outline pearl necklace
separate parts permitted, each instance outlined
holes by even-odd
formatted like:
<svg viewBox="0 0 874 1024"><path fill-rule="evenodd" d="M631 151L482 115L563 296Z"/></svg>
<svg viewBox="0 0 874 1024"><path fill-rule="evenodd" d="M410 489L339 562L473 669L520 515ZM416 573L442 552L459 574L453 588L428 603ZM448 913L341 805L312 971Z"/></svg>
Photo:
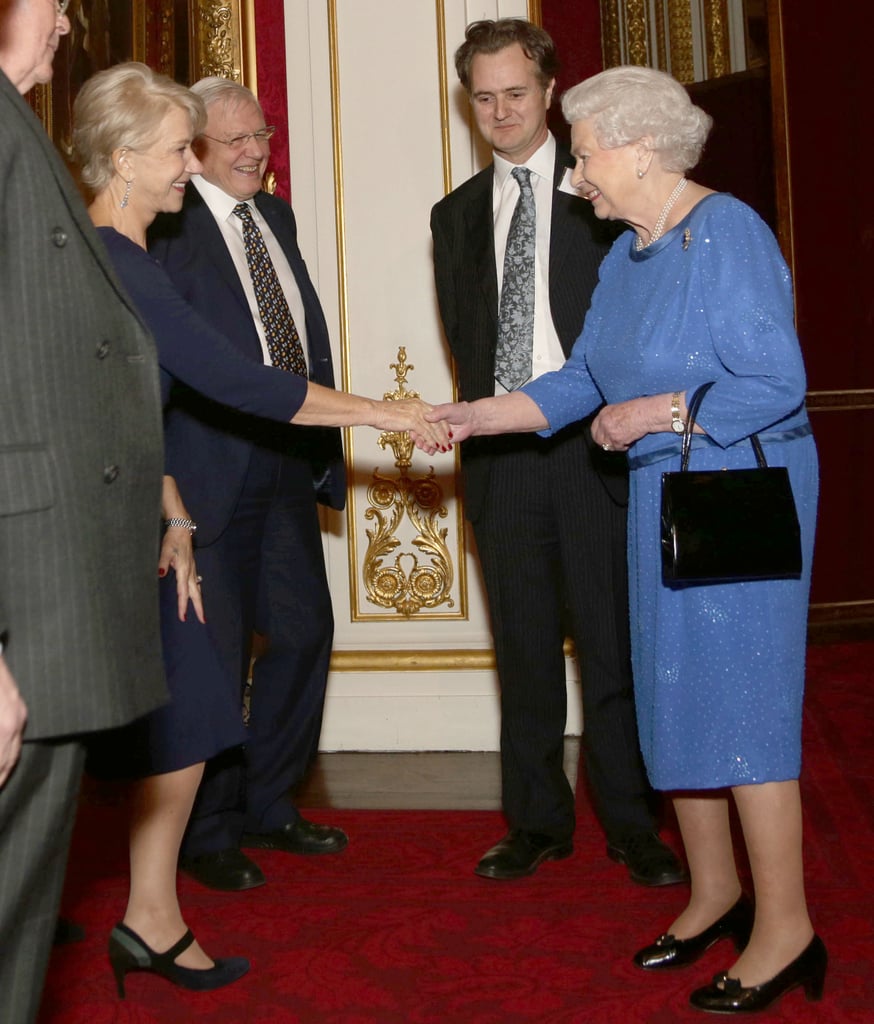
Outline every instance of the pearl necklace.
<svg viewBox="0 0 874 1024"><path fill-rule="evenodd" d="M671 192L658 217L648 242L644 243L639 235L636 239L635 244L636 251L640 251L660 238L663 232L666 221L669 213L687 184L687 178L681 177L674 188Z"/></svg>

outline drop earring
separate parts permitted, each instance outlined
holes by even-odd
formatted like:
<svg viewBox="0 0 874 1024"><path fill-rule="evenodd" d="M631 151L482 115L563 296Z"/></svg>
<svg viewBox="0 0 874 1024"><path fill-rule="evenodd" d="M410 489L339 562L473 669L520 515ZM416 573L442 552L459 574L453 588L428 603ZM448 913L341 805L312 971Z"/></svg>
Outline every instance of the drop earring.
<svg viewBox="0 0 874 1024"><path fill-rule="evenodd" d="M126 185L124 193L120 201L120 208L123 209L127 207L132 189L132 179L126 181Z"/></svg>

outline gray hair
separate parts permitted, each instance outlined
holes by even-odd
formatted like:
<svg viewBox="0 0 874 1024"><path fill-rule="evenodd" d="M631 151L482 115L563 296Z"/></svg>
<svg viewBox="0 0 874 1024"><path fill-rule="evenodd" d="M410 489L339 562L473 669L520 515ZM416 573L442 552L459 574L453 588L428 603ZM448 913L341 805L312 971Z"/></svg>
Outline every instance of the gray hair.
<svg viewBox="0 0 874 1024"><path fill-rule="evenodd" d="M263 115L263 111L257 98L252 91L238 82L220 76L212 76L201 79L192 85L191 90L202 100L207 111L215 104L220 102L232 107L249 103L254 104Z"/></svg>
<svg viewBox="0 0 874 1024"><path fill-rule="evenodd" d="M684 172L696 165L712 124L712 118L693 103L683 86L670 75L652 68L628 65L610 68L585 80L567 91L561 99L562 111L568 123L592 119L595 137L602 148L617 148L648 136L653 139L653 149L660 154L663 166L667 171Z"/></svg>
<svg viewBox="0 0 874 1024"><path fill-rule="evenodd" d="M111 154L120 148L145 149L155 142L160 125L167 113L174 107L182 109L189 116L192 138L203 130L206 120L203 102L188 89L139 62L129 62L116 65L94 75L84 83L74 103L72 141L75 160L81 166L81 180L95 192L100 192L108 186L115 172Z"/></svg>

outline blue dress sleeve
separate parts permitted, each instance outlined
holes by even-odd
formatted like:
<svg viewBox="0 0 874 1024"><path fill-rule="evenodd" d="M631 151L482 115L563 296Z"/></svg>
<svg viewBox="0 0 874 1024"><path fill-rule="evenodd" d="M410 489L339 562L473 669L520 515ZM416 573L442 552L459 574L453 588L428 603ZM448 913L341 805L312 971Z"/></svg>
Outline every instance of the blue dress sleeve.
<svg viewBox="0 0 874 1024"><path fill-rule="evenodd" d="M712 439L724 447L798 414L802 417L807 378L795 329L790 274L772 232L751 208L727 195L707 205L703 223L698 227L700 291L714 351L726 373L718 375L701 408L699 423Z"/></svg>
<svg viewBox="0 0 874 1024"><path fill-rule="evenodd" d="M590 334L586 329L586 325L598 321L599 284L593 292L591 305L582 329L565 364L558 370L542 375L524 386L521 390L537 404L549 423L549 429L537 432L542 436L549 436L571 423L584 419L604 403L605 398L591 374L587 359L587 346ZM620 245L628 246L624 234L616 240L599 268L599 282L615 260Z"/></svg>
<svg viewBox="0 0 874 1024"><path fill-rule="evenodd" d="M300 408L306 396L307 380L300 376L252 361L240 353L225 336L213 329L182 297L161 265L141 247L112 229L100 228L99 232L106 246L118 276L129 293L155 340L161 369L177 380L214 401L250 414L287 423Z"/></svg>
<svg viewBox="0 0 874 1024"><path fill-rule="evenodd" d="M549 428L538 432L542 436L549 436L571 423L585 418L603 403L603 399L589 372L585 357L585 329L576 342L568 359L561 369L544 374L524 386L520 389L537 404L549 424Z"/></svg>

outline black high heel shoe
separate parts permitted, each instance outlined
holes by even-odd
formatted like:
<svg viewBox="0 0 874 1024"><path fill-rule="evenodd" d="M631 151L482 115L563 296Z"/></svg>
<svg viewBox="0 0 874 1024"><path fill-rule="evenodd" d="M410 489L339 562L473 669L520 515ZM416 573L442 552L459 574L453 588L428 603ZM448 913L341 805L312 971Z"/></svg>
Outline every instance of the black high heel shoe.
<svg viewBox="0 0 874 1024"><path fill-rule="evenodd" d="M156 953L134 932L122 923L118 923L112 930L109 940L109 958L117 984L119 997L125 999L124 979L127 972L138 971L151 972L165 978L176 985L190 990L203 991L216 989L231 983L243 976L249 969L249 961L244 958L237 957L215 960L213 968L203 969L188 968L176 964L173 960L194 943L194 936L188 929L180 940L164 953Z"/></svg>
<svg viewBox="0 0 874 1024"><path fill-rule="evenodd" d="M757 986L742 987L739 980L722 973L715 976L711 984L693 991L689 999L692 1006L703 1011L724 1014L753 1012L766 1009L792 989L803 986L808 1001L819 1001L822 997L828 958L826 948L819 936L815 935L810 943L800 955L769 981Z"/></svg>
<svg viewBox="0 0 874 1024"><path fill-rule="evenodd" d="M671 934L663 934L653 943L637 952L632 961L639 967L646 970L657 970L682 967L694 963L714 944L722 938L732 938L739 953L748 943L753 924L754 911L752 903L746 895L741 895L737 902L723 915L712 924L697 935L686 939L677 939Z"/></svg>

